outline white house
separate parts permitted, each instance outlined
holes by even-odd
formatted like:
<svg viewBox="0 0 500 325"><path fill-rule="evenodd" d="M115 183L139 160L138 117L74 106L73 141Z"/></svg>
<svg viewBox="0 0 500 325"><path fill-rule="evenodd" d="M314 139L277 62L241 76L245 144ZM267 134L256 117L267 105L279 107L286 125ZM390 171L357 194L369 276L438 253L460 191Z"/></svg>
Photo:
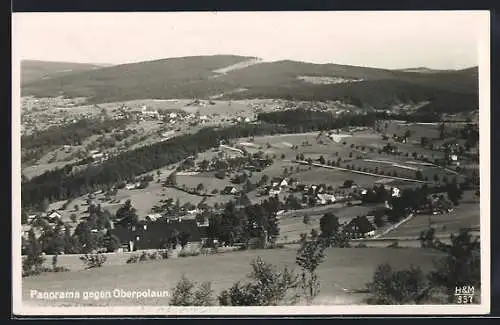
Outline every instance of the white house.
<svg viewBox="0 0 500 325"><path fill-rule="evenodd" d="M177 118L177 113L171 112L169 115L170 118L173 119Z"/></svg>
<svg viewBox="0 0 500 325"><path fill-rule="evenodd" d="M375 230L371 230L373 231L370 231L364 234L364 237L371 237L375 235Z"/></svg>
<svg viewBox="0 0 500 325"><path fill-rule="evenodd" d="M126 184L125 188L128 190L131 190L136 188L141 184L139 183L135 183L130 184Z"/></svg>
<svg viewBox="0 0 500 325"><path fill-rule="evenodd" d="M161 218L163 216L160 214L151 214L147 215L145 219L149 222L153 222Z"/></svg>
<svg viewBox="0 0 500 325"><path fill-rule="evenodd" d="M51 213L47 215L47 217L49 220L49 221L53 222L57 220L60 220L62 217L63 216L56 211L52 211Z"/></svg>
<svg viewBox="0 0 500 325"><path fill-rule="evenodd" d="M400 189L396 187L393 187L391 192L391 196L394 197L400 197Z"/></svg>
<svg viewBox="0 0 500 325"><path fill-rule="evenodd" d="M35 214L31 214L33 215L28 215L28 220L27 218L28 223L30 223L38 216Z"/></svg>
<svg viewBox="0 0 500 325"><path fill-rule="evenodd" d="M236 187L232 186L228 186L223 189L222 194L233 194L233 195L238 193L238 189Z"/></svg>
<svg viewBox="0 0 500 325"><path fill-rule="evenodd" d="M99 159L104 158L104 153L96 153L92 155L92 159Z"/></svg>
<svg viewBox="0 0 500 325"><path fill-rule="evenodd" d="M279 184L279 186L283 188L283 187L287 187L289 184L287 179L285 177L284 180L283 178Z"/></svg>
<svg viewBox="0 0 500 325"><path fill-rule="evenodd" d="M321 194L317 194L317 202L324 205L325 204L334 203L335 201L335 196L330 194L322 193Z"/></svg>
<svg viewBox="0 0 500 325"><path fill-rule="evenodd" d="M186 214L193 215L203 212L201 210L196 208L196 209L185 211L188 213ZM230 193L233 194L235 193Z"/></svg>

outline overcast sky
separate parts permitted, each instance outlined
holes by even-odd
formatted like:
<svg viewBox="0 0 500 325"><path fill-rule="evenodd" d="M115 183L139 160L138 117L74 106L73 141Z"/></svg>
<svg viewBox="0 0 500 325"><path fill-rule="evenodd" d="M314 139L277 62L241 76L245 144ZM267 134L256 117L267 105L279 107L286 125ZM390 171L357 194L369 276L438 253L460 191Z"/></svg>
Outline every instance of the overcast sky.
<svg viewBox="0 0 500 325"><path fill-rule="evenodd" d="M318 63L334 63L395 69L399 68L424 67L439 69L456 69L478 65L478 35L489 14L482 12L450 12L265 12L217 13L213 12L195 13L15 13L13 20L14 55L24 59L55 61L117 64L183 56L229 54L259 57L267 61L281 60L285 59Z"/></svg>

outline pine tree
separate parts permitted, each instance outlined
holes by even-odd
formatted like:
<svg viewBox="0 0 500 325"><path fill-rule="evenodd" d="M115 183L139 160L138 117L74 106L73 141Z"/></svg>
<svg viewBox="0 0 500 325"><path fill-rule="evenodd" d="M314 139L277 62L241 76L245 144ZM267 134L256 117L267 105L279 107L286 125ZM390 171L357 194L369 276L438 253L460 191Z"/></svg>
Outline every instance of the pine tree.
<svg viewBox="0 0 500 325"><path fill-rule="evenodd" d="M23 271L28 274L34 273L37 274L41 272L42 266L45 260L45 259L42 255L42 248L38 238L36 238L36 235L33 229L30 229L28 235L28 241L26 247L26 257L23 263Z"/></svg>

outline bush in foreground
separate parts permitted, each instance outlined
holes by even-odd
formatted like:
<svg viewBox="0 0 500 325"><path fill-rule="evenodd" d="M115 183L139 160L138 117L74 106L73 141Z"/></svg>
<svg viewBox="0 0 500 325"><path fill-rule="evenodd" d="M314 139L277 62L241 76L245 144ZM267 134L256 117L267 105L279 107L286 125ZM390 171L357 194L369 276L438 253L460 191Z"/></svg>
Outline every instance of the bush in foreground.
<svg viewBox="0 0 500 325"><path fill-rule="evenodd" d="M204 282L200 284L197 289L195 283L189 280L183 275L181 279L172 291L173 292L169 304L173 306L213 306L215 302L213 295L213 291L210 282Z"/></svg>
<svg viewBox="0 0 500 325"><path fill-rule="evenodd" d="M432 243L432 248L447 254L435 263L434 268L430 273L424 274L421 269L412 266L407 270L393 271L388 264L380 265L375 272L372 282L366 286L371 296L366 300L370 304L420 304L428 302L433 298L446 296L449 304L455 301L455 287L472 286L479 289L481 283L480 270L480 243L478 237L473 238L469 229L463 229L457 234L451 234L451 244L446 244L431 236L423 236L422 238L426 245Z"/></svg>
<svg viewBox="0 0 500 325"><path fill-rule="evenodd" d="M372 295L367 299L367 303L371 304L386 305L409 304L421 304L427 302L431 294L431 286L424 273L420 268L412 266L406 270L394 271L389 264L383 264L378 266L374 274L373 279L366 287Z"/></svg>
<svg viewBox="0 0 500 325"><path fill-rule="evenodd" d="M89 269L98 267L102 267L103 264L107 261L107 257L101 253L96 253L94 254L86 254L82 256L80 256L80 260L83 261L86 266L86 269Z"/></svg>
<svg viewBox="0 0 500 325"><path fill-rule="evenodd" d="M222 291L218 298L220 306L274 306L286 304L293 304L299 298L296 292L297 284L297 277L294 272L286 267L280 270L275 266L269 263L264 262L259 256L257 259L252 261L252 271L248 276L250 281L244 284L240 281L234 284L230 289Z"/></svg>
<svg viewBox="0 0 500 325"><path fill-rule="evenodd" d="M481 281L480 256L480 244L479 237L473 237L470 233L470 229L461 229L459 234L450 234L451 244L445 244L438 241L435 248L441 251L447 253L447 256L435 263L435 269L429 275L431 282L437 287L444 290L450 303L455 300L455 288L462 286L473 286L480 289Z"/></svg>

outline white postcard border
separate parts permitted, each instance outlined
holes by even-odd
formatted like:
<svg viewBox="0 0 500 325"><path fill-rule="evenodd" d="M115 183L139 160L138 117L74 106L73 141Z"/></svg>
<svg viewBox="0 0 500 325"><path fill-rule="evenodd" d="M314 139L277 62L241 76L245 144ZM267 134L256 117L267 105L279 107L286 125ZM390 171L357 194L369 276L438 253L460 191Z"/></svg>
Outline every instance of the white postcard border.
<svg viewBox="0 0 500 325"><path fill-rule="evenodd" d="M481 291L481 305L409 305L387 306L362 306L358 305L348 306L343 305L323 306L288 306L266 307L195 307L151 306L89 307L33 307L22 303L21 248L21 240L19 235L22 230L20 221L21 201L20 118L20 59L16 52L16 13L13 14L12 25L12 129L12 218L13 222L12 233L12 280L13 294L12 298L13 314L27 316L113 316L128 315L147 316L170 315L174 316L207 315L297 315L478 315L490 313L490 292L491 288L490 275L490 130L490 11L482 11L465 11L464 13L479 15L482 19L480 33L478 37L479 76L480 132L480 211L481 267L481 276L483 280Z"/></svg>

